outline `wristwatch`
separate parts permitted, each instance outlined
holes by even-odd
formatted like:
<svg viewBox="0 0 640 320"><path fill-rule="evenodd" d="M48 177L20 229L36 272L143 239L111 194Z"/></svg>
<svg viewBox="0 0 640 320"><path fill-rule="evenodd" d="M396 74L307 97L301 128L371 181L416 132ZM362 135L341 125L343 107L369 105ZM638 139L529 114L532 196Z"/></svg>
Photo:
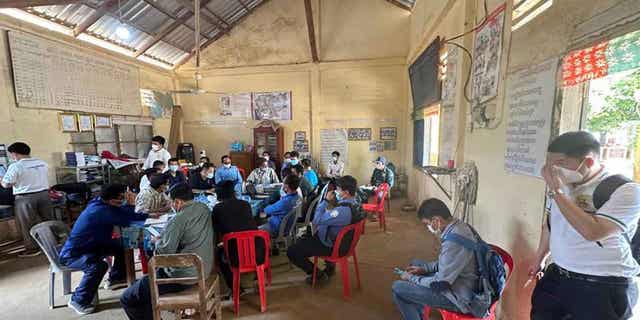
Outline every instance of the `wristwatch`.
<svg viewBox="0 0 640 320"><path fill-rule="evenodd" d="M564 194L563 190L561 189L557 189L555 190L548 190L547 192L547 196L550 198L555 198L556 195L560 194Z"/></svg>

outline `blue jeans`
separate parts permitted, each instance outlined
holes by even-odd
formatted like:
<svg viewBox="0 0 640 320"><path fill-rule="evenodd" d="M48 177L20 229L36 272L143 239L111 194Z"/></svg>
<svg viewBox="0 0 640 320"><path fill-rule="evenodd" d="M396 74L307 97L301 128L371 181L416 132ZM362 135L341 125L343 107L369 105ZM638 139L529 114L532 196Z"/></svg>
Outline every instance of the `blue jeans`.
<svg viewBox="0 0 640 320"><path fill-rule="evenodd" d="M399 280L394 282L392 289L392 294L394 302L399 310L404 320L423 320L423 307L428 306L433 308L449 310L450 311L459 312L458 307L452 303L449 299L440 293L436 292L430 288L417 285L407 281ZM415 259L411 261L410 266L415 266L426 267L427 263L420 260ZM427 270L428 273L434 270Z"/></svg>
<svg viewBox="0 0 640 320"><path fill-rule="evenodd" d="M109 256L114 256L114 261L109 274L109 279L114 281L125 280L124 261L124 250L118 241L113 242L91 252L79 256L69 257L61 257L61 263L65 266L83 271L83 278L74 292L72 298L73 301L83 306L90 305L95 295L104 276L109 268L109 264L103 259Z"/></svg>

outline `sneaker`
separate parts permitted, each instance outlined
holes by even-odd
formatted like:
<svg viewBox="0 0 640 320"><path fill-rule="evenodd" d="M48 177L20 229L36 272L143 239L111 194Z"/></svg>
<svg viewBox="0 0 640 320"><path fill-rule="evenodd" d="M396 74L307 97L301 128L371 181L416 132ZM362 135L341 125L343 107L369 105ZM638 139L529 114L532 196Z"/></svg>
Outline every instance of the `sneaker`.
<svg viewBox="0 0 640 320"><path fill-rule="evenodd" d="M316 277L316 282L317 284L321 284L329 280L329 276L323 271L318 271ZM312 285L313 283L313 275L309 275L305 280L305 281L308 285Z"/></svg>
<svg viewBox="0 0 640 320"><path fill-rule="evenodd" d="M32 250L27 250L19 254L18 255L19 258L26 258L33 257L37 256L41 254L41 251L37 249L30 249Z"/></svg>
<svg viewBox="0 0 640 320"><path fill-rule="evenodd" d="M104 281L103 288L106 290L115 290L126 287L127 283L125 279L117 280L108 279Z"/></svg>
<svg viewBox="0 0 640 320"><path fill-rule="evenodd" d="M68 303L68 307L72 309L79 315L87 315L92 313L95 311L95 307L92 305L86 306L82 306L71 299L70 299Z"/></svg>

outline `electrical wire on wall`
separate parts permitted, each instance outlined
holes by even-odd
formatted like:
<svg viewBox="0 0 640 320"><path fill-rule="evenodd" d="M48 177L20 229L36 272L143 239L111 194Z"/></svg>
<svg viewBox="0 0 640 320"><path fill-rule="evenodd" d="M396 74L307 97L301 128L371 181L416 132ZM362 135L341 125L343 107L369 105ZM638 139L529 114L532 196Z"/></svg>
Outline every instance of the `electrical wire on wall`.
<svg viewBox="0 0 640 320"><path fill-rule="evenodd" d="M454 211L454 216L467 223L473 226L473 210L476 204L479 179L477 167L476 167L474 162L466 162L463 167L458 169L456 176L455 202Z"/></svg>

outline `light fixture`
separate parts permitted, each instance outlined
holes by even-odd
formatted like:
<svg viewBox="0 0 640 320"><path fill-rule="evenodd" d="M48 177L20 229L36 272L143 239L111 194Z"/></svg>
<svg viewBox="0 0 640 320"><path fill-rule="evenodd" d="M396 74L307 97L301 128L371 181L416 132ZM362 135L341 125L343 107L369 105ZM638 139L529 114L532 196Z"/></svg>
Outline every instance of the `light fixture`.
<svg viewBox="0 0 640 320"><path fill-rule="evenodd" d="M122 10L120 0L118 0L119 21L119 25L116 29L115 32L118 37L123 40L127 40L130 36L130 32L126 26L122 21Z"/></svg>
<svg viewBox="0 0 640 320"><path fill-rule="evenodd" d="M120 25L116 28L115 32L118 38L125 40L129 39L131 34L130 33L129 29L124 24L120 23Z"/></svg>

